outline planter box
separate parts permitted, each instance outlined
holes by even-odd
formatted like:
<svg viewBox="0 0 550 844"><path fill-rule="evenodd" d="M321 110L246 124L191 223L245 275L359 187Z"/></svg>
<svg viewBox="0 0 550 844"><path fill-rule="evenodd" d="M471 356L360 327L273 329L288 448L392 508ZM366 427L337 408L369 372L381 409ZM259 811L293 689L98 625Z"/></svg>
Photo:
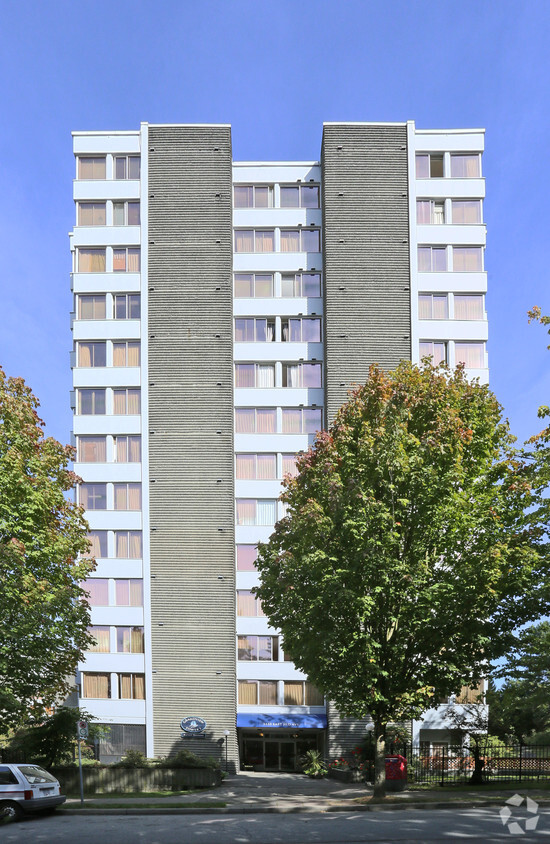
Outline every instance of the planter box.
<svg viewBox="0 0 550 844"><path fill-rule="evenodd" d="M338 781L346 783L356 783L365 781L365 772L349 768L329 768L328 775Z"/></svg>
<svg viewBox="0 0 550 844"><path fill-rule="evenodd" d="M82 770L84 793L89 795L113 792L126 793L160 791L177 791L192 788L212 788L221 784L222 778L220 769L204 768L135 768L129 769L121 768L84 766ZM79 767L60 767L51 769L52 774L59 780L62 793L79 793Z"/></svg>

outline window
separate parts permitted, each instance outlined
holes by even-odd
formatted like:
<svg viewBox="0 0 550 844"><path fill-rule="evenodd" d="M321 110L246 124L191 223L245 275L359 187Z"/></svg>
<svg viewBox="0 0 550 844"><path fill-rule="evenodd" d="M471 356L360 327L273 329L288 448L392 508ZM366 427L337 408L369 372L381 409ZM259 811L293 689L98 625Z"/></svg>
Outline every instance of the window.
<svg viewBox="0 0 550 844"><path fill-rule="evenodd" d="M483 295L471 294L472 295L454 294L454 318L464 320L480 320L484 319L484 308Z"/></svg>
<svg viewBox="0 0 550 844"><path fill-rule="evenodd" d="M85 320L102 319L106 319L106 298L105 294L84 295L79 294L77 299L78 307L77 313L79 319Z"/></svg>
<svg viewBox="0 0 550 844"><path fill-rule="evenodd" d="M77 253L77 262L78 272L86 273L95 272L106 272L106 248L78 248Z"/></svg>
<svg viewBox="0 0 550 844"><path fill-rule="evenodd" d="M88 533L87 538L89 542L89 550L86 552L82 552L81 556L87 558L106 558L108 554L107 547L107 531L103 530L99 531L92 531Z"/></svg>
<svg viewBox="0 0 550 844"><path fill-rule="evenodd" d="M321 277L320 273L298 273L286 274L282 274L282 287L281 291L282 297L288 298L297 297L321 297Z"/></svg>
<svg viewBox="0 0 550 844"><path fill-rule="evenodd" d="M140 294L115 294L113 298L113 318L118 320L121 319L140 319Z"/></svg>
<svg viewBox="0 0 550 844"><path fill-rule="evenodd" d="M105 389L99 388L91 389L78 389L78 415L104 415L106 411L105 406Z"/></svg>
<svg viewBox="0 0 550 844"><path fill-rule="evenodd" d="M140 201L129 201L125 202L113 202L113 225L118 226L123 226L127 225L132 226L136 226L140 225Z"/></svg>
<svg viewBox="0 0 550 844"><path fill-rule="evenodd" d="M140 365L140 341L115 341L113 344L113 366L118 367L125 366L132 367Z"/></svg>
<svg viewBox="0 0 550 844"><path fill-rule="evenodd" d="M109 699L111 696L110 677L110 673L82 673L82 698Z"/></svg>
<svg viewBox="0 0 550 844"><path fill-rule="evenodd" d="M283 477L289 475L295 478L298 473L296 462L297 454L282 454L282 473Z"/></svg>
<svg viewBox="0 0 550 844"><path fill-rule="evenodd" d="M479 154L451 154L451 178L477 178L481 176L480 167L480 158Z"/></svg>
<svg viewBox="0 0 550 844"><path fill-rule="evenodd" d="M115 583L116 606L143 606L143 581L140 579L117 579Z"/></svg>
<svg viewBox="0 0 550 844"><path fill-rule="evenodd" d="M90 634L96 641L87 647L87 650L92 653L110 653L110 628L107 626L93 626L88 629Z"/></svg>
<svg viewBox="0 0 550 844"><path fill-rule="evenodd" d="M259 253L274 252L275 248L274 230L241 230L237 229L235 232L235 252L240 253Z"/></svg>
<svg viewBox="0 0 550 844"><path fill-rule="evenodd" d="M282 340L293 342L321 342L321 320L318 318L297 318L282 319Z"/></svg>
<svg viewBox="0 0 550 844"><path fill-rule="evenodd" d="M433 365L437 365L447 362L447 352L446 343L438 341L421 341L419 345L419 351L421 360L425 357L431 357Z"/></svg>
<svg viewBox="0 0 550 844"><path fill-rule="evenodd" d="M277 681L238 680L238 703L248 705L277 705Z"/></svg>
<svg viewBox="0 0 550 844"><path fill-rule="evenodd" d="M482 220L481 207L481 200L452 200L452 224L481 224Z"/></svg>
<svg viewBox="0 0 550 844"><path fill-rule="evenodd" d="M106 510L107 504L106 483L83 483L78 487L79 495L79 502L82 507L88 510Z"/></svg>
<svg viewBox="0 0 550 844"><path fill-rule="evenodd" d="M276 479L277 475L277 461L276 454L236 454L236 478L239 480L259 480Z"/></svg>
<svg viewBox="0 0 550 844"><path fill-rule="evenodd" d="M262 318L235 318L235 342L272 342L275 338L275 321Z"/></svg>
<svg viewBox="0 0 550 844"><path fill-rule="evenodd" d="M445 206L443 201L427 200L417 200L416 206L417 208L417 224L421 225L426 224L445 224Z"/></svg>
<svg viewBox="0 0 550 844"><path fill-rule="evenodd" d="M102 578L89 578L81 584L87 595L87 601L90 606L109 606L109 596L108 579Z"/></svg>
<svg viewBox="0 0 550 844"><path fill-rule="evenodd" d="M113 249L113 272L140 272L140 247L118 247Z"/></svg>
<svg viewBox="0 0 550 844"><path fill-rule="evenodd" d="M145 700L145 679L144 674L120 674L118 678L119 682L119 699L134 699Z"/></svg>
<svg viewBox="0 0 550 844"><path fill-rule="evenodd" d="M252 387L261 388L271 388L275 386L275 368L274 364L235 364L235 386L238 388L248 388Z"/></svg>
<svg viewBox="0 0 550 844"><path fill-rule="evenodd" d="M141 531L115 531L115 557L121 559L142 559L142 535Z"/></svg>
<svg viewBox="0 0 550 844"><path fill-rule="evenodd" d="M244 526L248 525L269 526L275 525L276 519L276 501L269 499L236 499L236 520L237 525Z"/></svg>
<svg viewBox="0 0 550 844"><path fill-rule="evenodd" d="M448 319L448 299L447 294L431 294L421 293L418 298L418 313L419 319Z"/></svg>
<svg viewBox="0 0 550 844"><path fill-rule="evenodd" d="M273 297L273 274L245 273L236 273L234 276L234 292L235 298L266 298Z"/></svg>
<svg viewBox="0 0 550 844"><path fill-rule="evenodd" d="M125 156L115 156L114 161L114 179L119 180L124 180L128 179L132 180L136 180L140 178L140 156L127 155Z"/></svg>
<svg viewBox="0 0 550 844"><path fill-rule="evenodd" d="M105 341L88 342L77 342L77 348L78 354L77 358L79 367L102 367L106 366L106 345Z"/></svg>
<svg viewBox="0 0 550 844"><path fill-rule="evenodd" d="M311 184L303 185L280 186L280 208L319 208L319 186Z"/></svg>
<svg viewBox="0 0 550 844"><path fill-rule="evenodd" d="M144 653L144 640L143 627L116 627L117 653Z"/></svg>
<svg viewBox="0 0 550 844"><path fill-rule="evenodd" d="M318 408L282 408L282 433L297 433L314 434L322 429L322 409Z"/></svg>
<svg viewBox="0 0 550 844"><path fill-rule="evenodd" d="M256 598L252 592L248 590L237 590L237 615L243 617L263 617L264 615L260 599Z"/></svg>
<svg viewBox="0 0 550 844"><path fill-rule="evenodd" d="M238 636L238 660L243 661L278 661L279 656L278 637L266 636L256 636Z"/></svg>
<svg viewBox="0 0 550 844"><path fill-rule="evenodd" d="M474 272L483 270L483 266L482 247L463 247L453 246L453 270L457 272Z"/></svg>
<svg viewBox="0 0 550 844"><path fill-rule="evenodd" d="M416 178L420 179L429 178L442 178L444 175L444 167L443 169L444 159L443 154L439 153L422 153L416 155Z"/></svg>
<svg viewBox="0 0 550 844"><path fill-rule="evenodd" d="M455 342L455 360L456 364L462 364L467 368L477 369L485 367L485 344L472 342Z"/></svg>
<svg viewBox="0 0 550 844"><path fill-rule="evenodd" d="M438 247L426 246L418 246L418 272L438 272L447 270L447 251L445 246Z"/></svg>
<svg viewBox="0 0 550 844"><path fill-rule="evenodd" d="M86 157L78 156L78 178L82 180L88 180L92 179L103 180L106 178L106 157Z"/></svg>
<svg viewBox="0 0 550 844"><path fill-rule="evenodd" d="M285 253L292 252L320 252L320 230L313 228L301 228L289 230L281 230L281 252Z"/></svg>
<svg viewBox="0 0 550 844"><path fill-rule="evenodd" d="M124 510L135 511L141 509L141 483L114 483L114 510Z"/></svg>
<svg viewBox="0 0 550 844"><path fill-rule="evenodd" d="M140 413L140 388L126 388L124 389L113 389L113 411L114 415L135 415Z"/></svg>
<svg viewBox="0 0 550 844"><path fill-rule="evenodd" d="M284 681L284 704L289 705L324 706L324 697L312 684L306 681Z"/></svg>
<svg viewBox="0 0 550 844"><path fill-rule="evenodd" d="M317 388L322 386L322 367L320 363L295 363L291 364L283 363L282 372L283 377L282 386L290 388Z"/></svg>
<svg viewBox="0 0 550 844"><path fill-rule="evenodd" d="M77 454L79 462L94 463L102 463L106 462L106 436L79 436L77 439Z"/></svg>
<svg viewBox="0 0 550 844"><path fill-rule="evenodd" d="M115 461L119 463L139 463L141 460L141 438L139 435L129 436L121 436L117 435L114 439L114 449Z"/></svg>
<svg viewBox="0 0 550 844"><path fill-rule="evenodd" d="M235 408L235 429L236 433L276 433L276 410L273 408Z"/></svg>
<svg viewBox="0 0 550 844"><path fill-rule="evenodd" d="M78 202L78 226L106 226L106 202Z"/></svg>
<svg viewBox="0 0 550 844"><path fill-rule="evenodd" d="M234 208L269 208L273 207L273 187L269 185L234 185Z"/></svg>
<svg viewBox="0 0 550 844"><path fill-rule="evenodd" d="M256 567L255 563L257 558L258 551L256 545L239 544L236 547L237 571L256 571Z"/></svg>

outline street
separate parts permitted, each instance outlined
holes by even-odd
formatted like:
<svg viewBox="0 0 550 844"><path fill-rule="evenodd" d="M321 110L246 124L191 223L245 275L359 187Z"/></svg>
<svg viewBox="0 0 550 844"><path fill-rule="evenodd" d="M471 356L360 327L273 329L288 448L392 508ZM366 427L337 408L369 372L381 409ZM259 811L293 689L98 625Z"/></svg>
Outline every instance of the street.
<svg viewBox="0 0 550 844"><path fill-rule="evenodd" d="M521 835L511 834L500 820L498 807L462 810L407 810L362 812L338 812L318 814L266 814L99 816L63 816L31 817L20 822L4 826L0 832L0 842L8 844L92 844L114 840L119 844L232 844L360 844L364 842L444 842L462 840L490 842L520 840L524 842L536 841L550 837L550 809L540 809L537 831ZM521 813L516 813L515 820L521 820Z"/></svg>

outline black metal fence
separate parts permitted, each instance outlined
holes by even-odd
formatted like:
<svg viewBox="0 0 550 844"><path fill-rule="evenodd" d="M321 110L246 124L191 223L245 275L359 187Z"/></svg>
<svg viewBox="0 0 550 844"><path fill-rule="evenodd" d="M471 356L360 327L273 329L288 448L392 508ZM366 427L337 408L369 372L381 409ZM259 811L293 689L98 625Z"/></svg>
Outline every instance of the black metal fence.
<svg viewBox="0 0 550 844"><path fill-rule="evenodd" d="M550 780L550 746L530 745L521 744L511 745L490 744L485 746L482 741L478 746L473 742L468 746L460 747L442 744L436 748L410 744L390 746L390 752L402 754L407 760L408 781L412 783L443 786L457 784L468 784L475 773L482 782L517 782Z"/></svg>

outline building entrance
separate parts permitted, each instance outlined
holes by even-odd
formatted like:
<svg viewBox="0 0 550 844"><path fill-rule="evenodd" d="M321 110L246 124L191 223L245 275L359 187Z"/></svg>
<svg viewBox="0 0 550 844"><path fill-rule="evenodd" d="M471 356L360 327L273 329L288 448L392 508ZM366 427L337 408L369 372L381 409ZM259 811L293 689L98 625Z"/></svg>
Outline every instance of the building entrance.
<svg viewBox="0 0 550 844"><path fill-rule="evenodd" d="M308 736L292 734L283 735L270 733L261 734L257 733L243 733L241 740L241 752L242 768L262 771L294 771L300 769L300 758L309 750L316 749L322 749L323 733L317 733Z"/></svg>

